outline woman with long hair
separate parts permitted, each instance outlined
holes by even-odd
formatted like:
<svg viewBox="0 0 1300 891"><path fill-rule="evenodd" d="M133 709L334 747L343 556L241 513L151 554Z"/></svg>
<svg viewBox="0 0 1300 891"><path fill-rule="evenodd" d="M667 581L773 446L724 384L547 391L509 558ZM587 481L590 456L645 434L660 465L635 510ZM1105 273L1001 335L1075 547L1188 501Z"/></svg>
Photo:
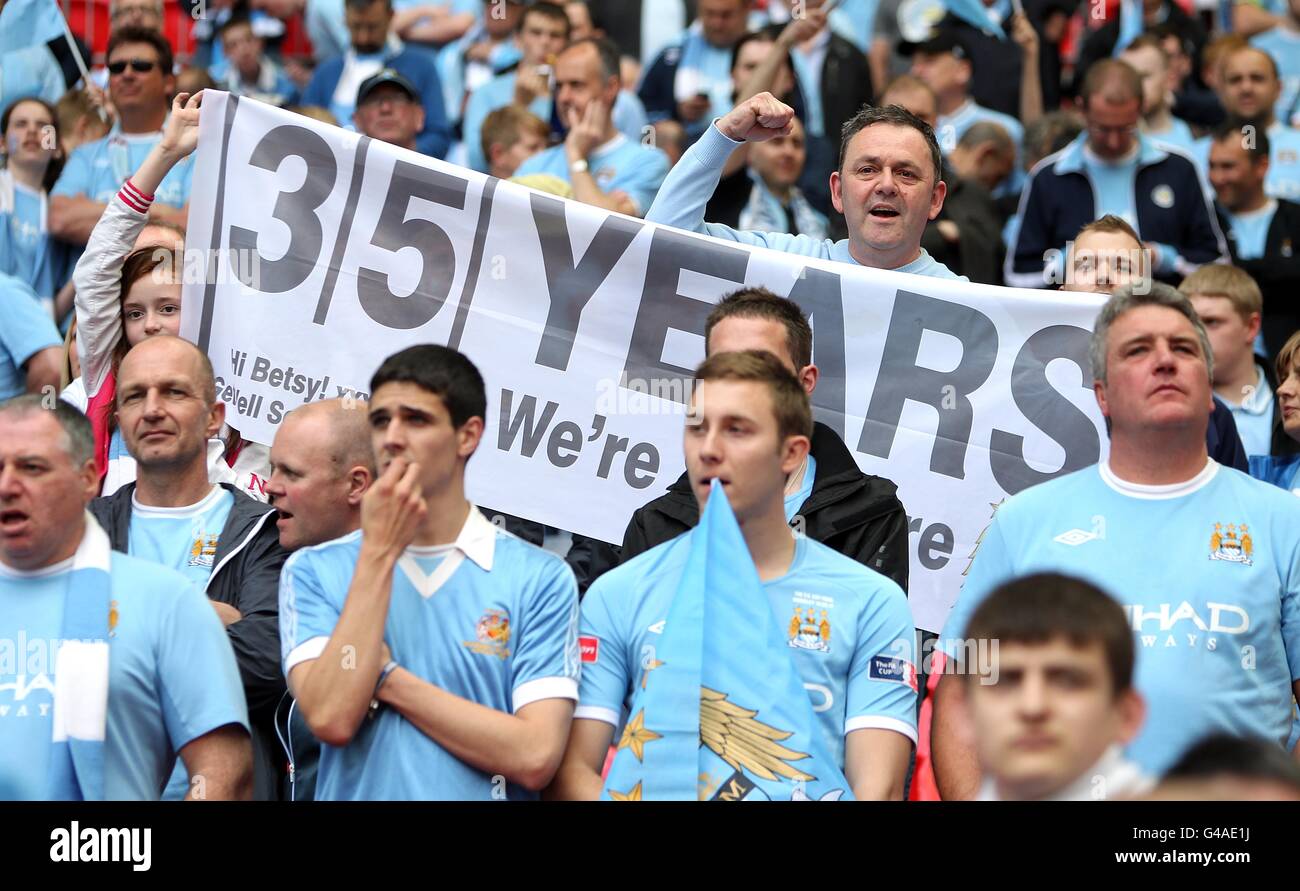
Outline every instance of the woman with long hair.
<svg viewBox="0 0 1300 891"><path fill-rule="evenodd" d="M56 110L39 98L22 98L9 105L0 116L0 131L3 135L4 166L0 171L0 271L14 276L29 285L52 312L54 298L67 279L71 266L71 258L66 244L49 236L47 225L48 191L57 179L64 162Z"/></svg>

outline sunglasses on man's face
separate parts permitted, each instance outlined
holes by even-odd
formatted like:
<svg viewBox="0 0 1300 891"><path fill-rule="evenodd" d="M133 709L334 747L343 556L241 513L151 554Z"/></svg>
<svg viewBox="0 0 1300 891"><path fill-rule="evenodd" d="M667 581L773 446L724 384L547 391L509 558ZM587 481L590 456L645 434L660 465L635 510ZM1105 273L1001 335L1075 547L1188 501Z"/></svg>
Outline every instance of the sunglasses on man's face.
<svg viewBox="0 0 1300 891"><path fill-rule="evenodd" d="M158 64L157 62L140 59L132 59L128 61L125 60L112 62L106 65L111 75L119 75L123 73L129 65L134 72L143 74L150 72L156 68Z"/></svg>

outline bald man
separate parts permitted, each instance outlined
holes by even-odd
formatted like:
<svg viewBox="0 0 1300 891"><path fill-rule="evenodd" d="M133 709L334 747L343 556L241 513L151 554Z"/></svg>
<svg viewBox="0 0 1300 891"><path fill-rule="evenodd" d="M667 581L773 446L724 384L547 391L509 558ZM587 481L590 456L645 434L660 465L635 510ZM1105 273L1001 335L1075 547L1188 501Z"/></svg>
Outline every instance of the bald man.
<svg viewBox="0 0 1300 891"><path fill-rule="evenodd" d="M368 402L355 399L333 399L306 404L288 414L278 429L270 453L272 472L265 491L275 511L280 544L288 551L320 544L349 534L360 528L361 499L377 475L368 419ZM287 775L284 796L294 801L314 800L321 745L295 706L277 715L290 748L291 770Z"/></svg>
<svg viewBox="0 0 1300 891"><path fill-rule="evenodd" d="M137 344L124 357L117 374L116 415L128 451L137 463L136 481L92 502L89 508L108 535L113 549L178 570L204 590L228 632L243 683L254 743L255 799L278 798L280 766L272 715L286 687L279 666L278 587L280 570L288 554L280 545L272 508L243 494L234 485L209 483L206 455L208 439L216 435L224 420L224 405L216 400L213 369L206 355L191 343L171 335L156 335ZM187 777L182 769L174 775L163 798L180 799L187 790Z"/></svg>
<svg viewBox="0 0 1300 891"><path fill-rule="evenodd" d="M341 537L360 528L360 508L362 497L376 476L374 455L370 440L367 402L354 399L334 399L306 404L288 414L277 433L270 452L272 473L266 488L267 498L276 511L280 545L290 551Z"/></svg>

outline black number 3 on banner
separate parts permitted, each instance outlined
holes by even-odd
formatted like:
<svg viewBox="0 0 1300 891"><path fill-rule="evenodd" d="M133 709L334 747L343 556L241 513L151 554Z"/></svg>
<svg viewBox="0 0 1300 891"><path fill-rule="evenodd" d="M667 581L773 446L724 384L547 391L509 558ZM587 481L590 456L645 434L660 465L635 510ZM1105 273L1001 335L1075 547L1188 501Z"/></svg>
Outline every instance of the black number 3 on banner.
<svg viewBox="0 0 1300 891"><path fill-rule="evenodd" d="M254 150L248 163L274 173L288 157L301 157L307 165L307 174L301 187L294 192L281 192L271 214L288 228L291 240L283 256L276 261L258 255L256 288L265 293L282 293L300 286L313 271L319 261L323 238L322 226L316 211L333 191L337 174L337 163L334 153L322 137L310 130L299 126L285 125L269 131ZM250 255L257 250L257 232L231 224L229 240L233 257ZM231 263L244 286L254 286L251 274L252 263Z"/></svg>

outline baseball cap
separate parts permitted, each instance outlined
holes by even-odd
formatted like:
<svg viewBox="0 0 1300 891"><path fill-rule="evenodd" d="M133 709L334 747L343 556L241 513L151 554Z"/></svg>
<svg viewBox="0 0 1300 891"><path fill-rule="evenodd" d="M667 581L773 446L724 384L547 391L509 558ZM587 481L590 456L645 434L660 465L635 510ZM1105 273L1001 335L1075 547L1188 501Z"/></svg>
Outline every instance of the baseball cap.
<svg viewBox="0 0 1300 891"><path fill-rule="evenodd" d="M900 42L898 50L901 55L910 56L915 54L932 55L950 54L960 60L970 59L970 54L963 40L953 29L941 29L931 34L928 39L918 42Z"/></svg>
<svg viewBox="0 0 1300 891"><path fill-rule="evenodd" d="M421 98L419 92L411 82L398 72L390 68L385 68L362 82L358 89L356 104L361 105L365 100L369 93L379 86L387 83L392 84L402 89L416 102L420 102Z"/></svg>

